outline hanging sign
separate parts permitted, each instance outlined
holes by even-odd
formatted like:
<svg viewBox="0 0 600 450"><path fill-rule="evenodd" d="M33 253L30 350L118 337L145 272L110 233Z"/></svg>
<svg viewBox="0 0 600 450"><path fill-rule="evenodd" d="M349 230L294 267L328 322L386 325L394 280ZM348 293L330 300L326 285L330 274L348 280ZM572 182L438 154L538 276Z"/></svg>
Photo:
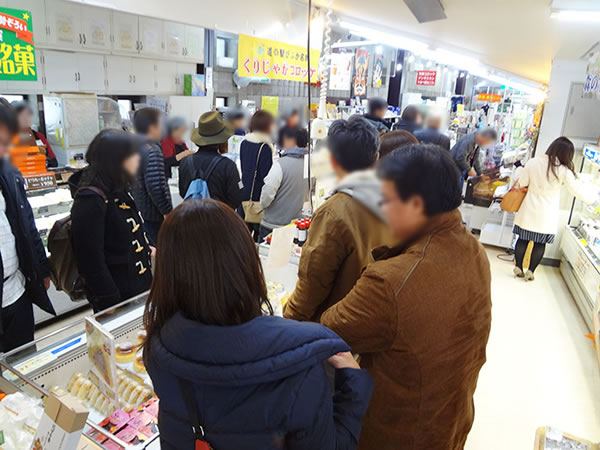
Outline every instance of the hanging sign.
<svg viewBox="0 0 600 450"><path fill-rule="evenodd" d="M355 64L355 69L353 83L353 95L356 97L362 97L366 96L367 90L367 84L369 61L369 52L366 50L360 49L356 51Z"/></svg>
<svg viewBox="0 0 600 450"><path fill-rule="evenodd" d="M240 34L238 42L238 74L242 77L251 77L306 82L308 78L308 58L307 49L303 47L266 39ZM315 84L318 80L318 69L321 50L311 49L310 54L311 65L310 70L310 82Z"/></svg>
<svg viewBox="0 0 600 450"><path fill-rule="evenodd" d="M372 79L372 88L380 88L383 83L383 74L384 62L383 55L379 54L375 54L373 66Z"/></svg>
<svg viewBox="0 0 600 450"><path fill-rule="evenodd" d="M354 56L354 53L333 53L331 56L331 64L329 84L329 89L334 90L342 90L349 91L351 87L352 75L352 64Z"/></svg>
<svg viewBox="0 0 600 450"><path fill-rule="evenodd" d="M431 70L422 70L417 72L416 85L423 86L435 86L436 82L437 75L437 71Z"/></svg>
<svg viewBox="0 0 600 450"><path fill-rule="evenodd" d="M7 8L0 8L0 80L36 81L38 79L32 28L32 17L29 11Z"/></svg>
<svg viewBox="0 0 600 450"><path fill-rule="evenodd" d="M494 102L501 102L502 98L502 95L498 94L483 93L479 93L477 97L478 102L479 101L496 103Z"/></svg>
<svg viewBox="0 0 600 450"><path fill-rule="evenodd" d="M587 74L582 96L584 98L591 98L600 99L600 56L598 56L588 64L587 69Z"/></svg>

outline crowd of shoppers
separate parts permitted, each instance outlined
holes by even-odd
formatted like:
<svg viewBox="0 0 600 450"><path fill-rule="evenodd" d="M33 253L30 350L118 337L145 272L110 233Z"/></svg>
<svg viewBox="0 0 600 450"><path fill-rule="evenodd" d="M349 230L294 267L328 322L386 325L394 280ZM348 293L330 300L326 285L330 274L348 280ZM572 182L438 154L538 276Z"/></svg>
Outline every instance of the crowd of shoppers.
<svg viewBox="0 0 600 450"><path fill-rule="evenodd" d="M383 129L386 105L375 98L366 117L355 116L331 123L326 143L337 182L329 197L316 211L300 258L297 284L280 317L273 317L256 242L299 216L309 192L303 171L309 135L293 117L280 132L279 153L272 142L275 120L266 110L254 113L245 135L245 115L208 112L200 117L190 139L199 149L191 153L185 145L185 122L170 119L161 147L162 119L157 109L143 108L132 117L137 134L105 129L92 140L86 155L88 166L69 179L74 199L71 215L72 247L90 304L97 312L150 289L143 320L148 336L144 344L144 360L160 402L159 423L162 449L190 448L201 440L214 448L259 449L463 449L474 418L473 397L480 369L484 363L491 324L491 274L485 250L463 224L459 211L464 175L477 173L478 151L496 140L495 132L488 128L462 138L451 151L437 118L428 117L422 130L419 109L407 106L396 130ZM3 158L19 128L14 108L0 102L0 240L1 268L0 351L10 350L33 339L33 303L53 313L47 293L50 269L25 193L21 175ZM573 168L573 144L561 137L543 155L530 160L518 176L518 185L530 189L514 224L518 236L515 275L531 279L546 245L554 238L560 188L563 184L582 197ZM210 199L185 201L173 210L166 167L178 164L180 197L187 198L196 180L205 182ZM240 149L241 177L234 161L224 156L233 133L246 136ZM527 248L533 253L527 272L522 264Z"/></svg>

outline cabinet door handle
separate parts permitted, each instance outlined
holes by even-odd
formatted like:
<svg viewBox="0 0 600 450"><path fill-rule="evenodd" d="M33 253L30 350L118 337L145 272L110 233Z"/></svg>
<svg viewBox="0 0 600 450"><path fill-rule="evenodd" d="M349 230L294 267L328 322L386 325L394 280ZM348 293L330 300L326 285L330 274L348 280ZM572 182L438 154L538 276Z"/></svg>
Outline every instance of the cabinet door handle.
<svg viewBox="0 0 600 450"><path fill-rule="evenodd" d="M140 41L140 51L143 51L143 43L144 42Z"/></svg>
<svg viewBox="0 0 600 450"><path fill-rule="evenodd" d="M132 75L129 75L129 81L131 84L132 80Z"/></svg>
<svg viewBox="0 0 600 450"><path fill-rule="evenodd" d="M80 46L83 42L82 35L80 32L79 37Z"/></svg>
<svg viewBox="0 0 600 450"><path fill-rule="evenodd" d="M86 45L87 41L86 36L87 35L83 34L83 44Z"/></svg>
<svg viewBox="0 0 600 450"><path fill-rule="evenodd" d="M136 77L137 76L133 75L133 80L134 84L136 81Z"/></svg>
<svg viewBox="0 0 600 450"><path fill-rule="evenodd" d="M81 80L81 76L79 71L78 73L78 78L79 82Z"/></svg>

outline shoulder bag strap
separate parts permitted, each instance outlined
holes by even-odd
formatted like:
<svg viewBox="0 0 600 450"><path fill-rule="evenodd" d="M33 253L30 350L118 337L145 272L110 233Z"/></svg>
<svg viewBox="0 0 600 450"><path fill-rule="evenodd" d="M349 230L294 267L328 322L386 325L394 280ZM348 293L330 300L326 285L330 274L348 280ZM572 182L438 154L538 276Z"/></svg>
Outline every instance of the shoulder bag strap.
<svg viewBox="0 0 600 450"><path fill-rule="evenodd" d="M225 157L219 155L215 158L213 158L205 172L203 180L207 183L213 172L217 166Z"/></svg>
<svg viewBox="0 0 600 450"><path fill-rule="evenodd" d="M196 443L195 450L211 449L206 440L204 430L200 422L196 401L194 386L190 381L182 378L178 378L180 388L191 425L192 430L194 434Z"/></svg>
<svg viewBox="0 0 600 450"><path fill-rule="evenodd" d="M89 190L99 195L103 200L105 205L108 203L108 199L106 194L104 191L97 187L90 185L86 185L88 186L83 186L77 190L77 194L82 191L85 190Z"/></svg>
<svg viewBox="0 0 600 450"><path fill-rule="evenodd" d="M256 164L254 174L253 181L251 189L250 196L249 200L252 201L255 184L256 178L257 177L258 165L261 153L263 148L266 144L267 143L263 143L259 149L257 156Z"/></svg>

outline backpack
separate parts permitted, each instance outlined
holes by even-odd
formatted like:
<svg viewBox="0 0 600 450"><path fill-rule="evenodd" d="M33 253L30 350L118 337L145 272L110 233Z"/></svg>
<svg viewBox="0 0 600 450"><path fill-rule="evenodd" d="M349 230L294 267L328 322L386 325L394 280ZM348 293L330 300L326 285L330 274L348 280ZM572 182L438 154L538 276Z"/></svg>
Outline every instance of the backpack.
<svg viewBox="0 0 600 450"><path fill-rule="evenodd" d="M192 160L196 171L196 177L190 184L185 195L184 200L197 199L210 199L210 194L207 183L214 170L219 163L226 158L222 156L218 156L212 159L205 172L196 165L197 164L195 159Z"/></svg>
<svg viewBox="0 0 600 450"><path fill-rule="evenodd" d="M72 243L72 221L70 215L55 222L48 236L48 250L50 254L49 259L51 274L51 278L57 290L62 291L69 295L72 301L77 301L86 299L86 292L84 280L80 276ZM79 189L77 193L86 189L94 192L100 196L106 205L108 201L105 193L97 187L91 186L86 186Z"/></svg>

